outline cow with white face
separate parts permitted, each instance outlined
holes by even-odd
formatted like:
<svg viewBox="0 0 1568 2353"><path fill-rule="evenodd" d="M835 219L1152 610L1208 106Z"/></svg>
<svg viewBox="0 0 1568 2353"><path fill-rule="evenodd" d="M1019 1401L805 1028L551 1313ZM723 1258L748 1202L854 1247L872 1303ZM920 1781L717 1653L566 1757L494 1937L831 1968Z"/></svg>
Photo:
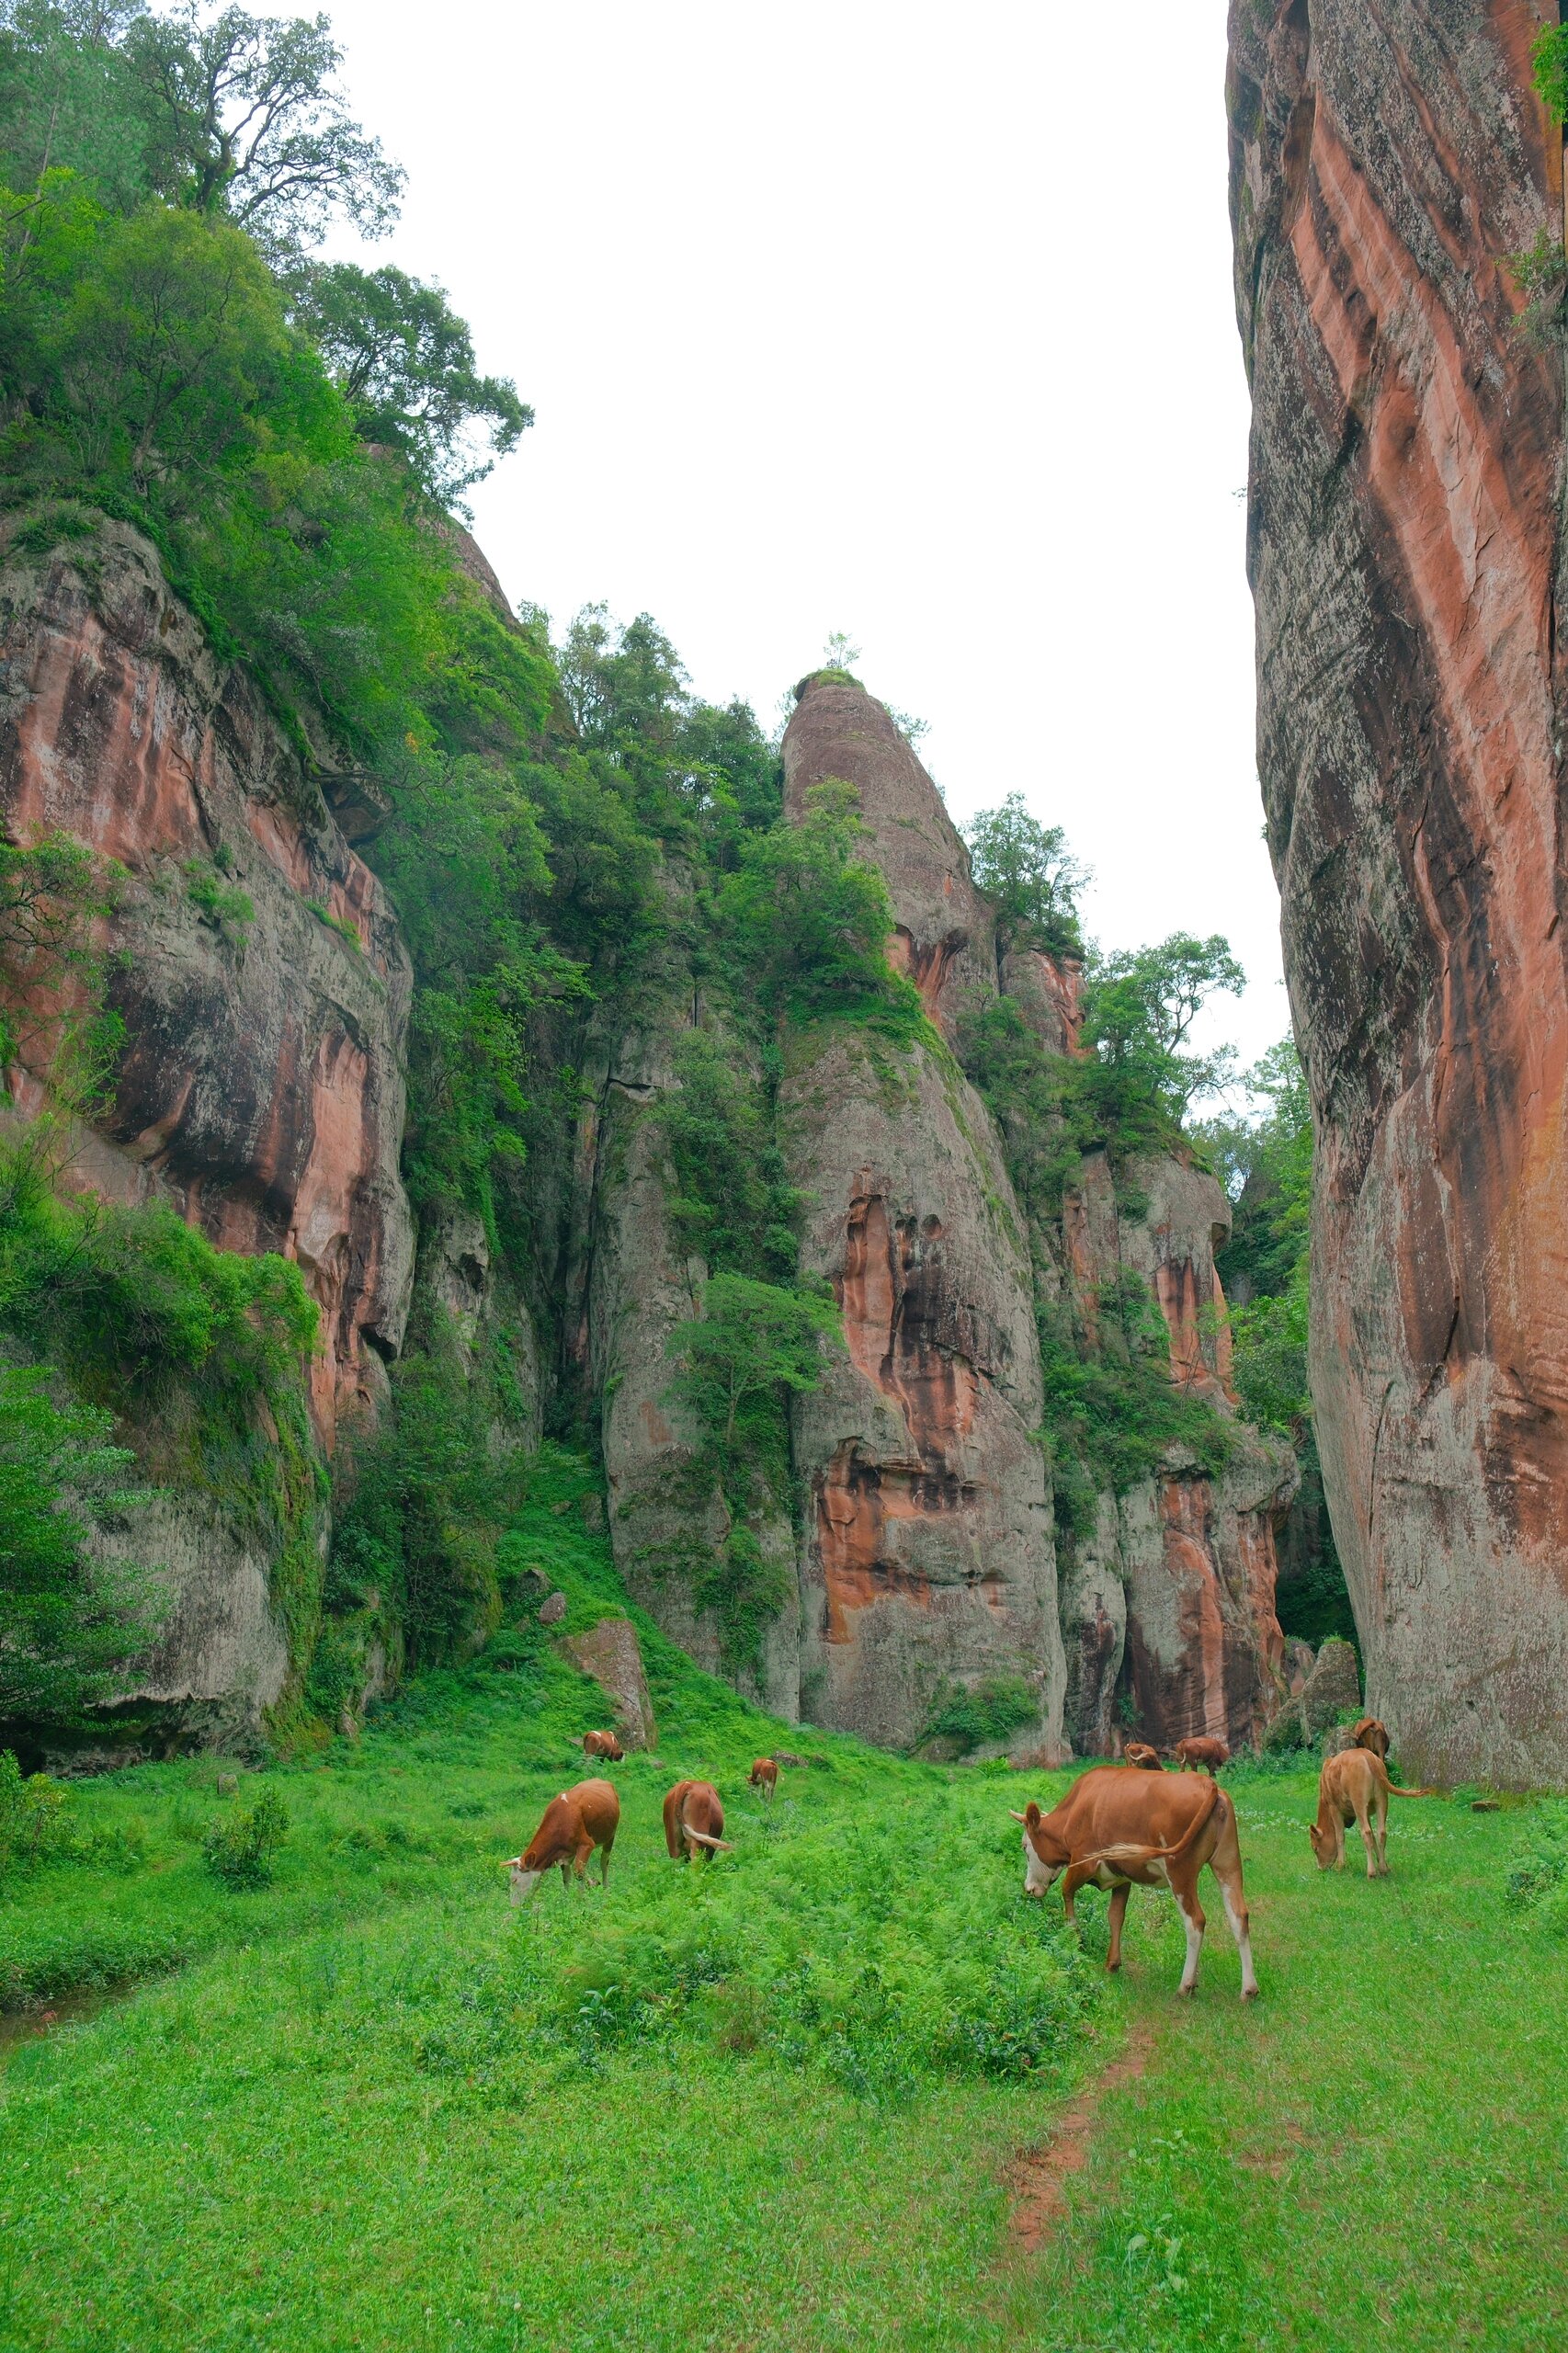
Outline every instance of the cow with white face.
<svg viewBox="0 0 1568 2353"><path fill-rule="evenodd" d="M506 1865L510 1873L512 1904L518 1906L530 1900L545 1872L559 1863L564 1884L574 1875L583 1881L588 1862L596 1847L601 1854L601 1885L607 1884L609 1860L619 1825L619 1803L614 1786L605 1779L592 1779L578 1784L551 1800L527 1850Z"/></svg>
<svg viewBox="0 0 1568 2353"><path fill-rule="evenodd" d="M1188 1951L1179 1991L1187 1995L1195 1991L1205 1919L1198 1896L1198 1875L1207 1862L1218 1880L1241 1960L1243 1998L1257 1996L1233 1805L1213 1780L1194 1774L1159 1775L1111 1766L1092 1769L1080 1777L1062 1802L1047 1815L1036 1802L1012 1817L1024 1825L1025 1894L1039 1900L1063 1873L1063 1915L1071 1924L1077 1889L1093 1882L1110 1893L1108 1971L1119 1968L1122 1927L1131 1884L1168 1886L1183 1915Z"/></svg>

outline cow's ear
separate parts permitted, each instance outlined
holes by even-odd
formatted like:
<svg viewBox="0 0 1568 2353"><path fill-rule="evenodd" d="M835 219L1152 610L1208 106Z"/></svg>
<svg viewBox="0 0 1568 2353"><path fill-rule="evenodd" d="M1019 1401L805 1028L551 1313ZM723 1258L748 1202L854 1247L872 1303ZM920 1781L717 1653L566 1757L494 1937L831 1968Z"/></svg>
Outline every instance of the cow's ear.
<svg viewBox="0 0 1568 2353"><path fill-rule="evenodd" d="M1024 1818L1028 1830L1038 1830L1042 1818L1040 1809L1037 1802L1029 1801Z"/></svg>

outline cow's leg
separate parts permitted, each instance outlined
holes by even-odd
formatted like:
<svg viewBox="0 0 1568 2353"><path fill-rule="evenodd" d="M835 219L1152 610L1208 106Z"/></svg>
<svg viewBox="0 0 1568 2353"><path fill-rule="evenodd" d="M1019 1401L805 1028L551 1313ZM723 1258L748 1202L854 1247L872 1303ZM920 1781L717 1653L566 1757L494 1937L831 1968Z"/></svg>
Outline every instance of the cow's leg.
<svg viewBox="0 0 1568 2353"><path fill-rule="evenodd" d="M1386 1793L1380 1790L1375 1796L1375 1823L1379 1871L1380 1876L1389 1875L1386 1853L1388 1799Z"/></svg>
<svg viewBox="0 0 1568 2353"><path fill-rule="evenodd" d="M1217 1865L1213 1867L1220 1882L1227 1918L1237 1947L1241 1966L1243 2000L1258 1998L1260 1991L1256 1978L1250 1944L1250 1917L1245 1903L1242 1874L1239 1860L1222 1870Z"/></svg>
<svg viewBox="0 0 1568 2353"><path fill-rule="evenodd" d="M607 1886L608 1874L611 1849L613 1843L613 1839L607 1841L600 1849L601 1866L601 1886Z"/></svg>
<svg viewBox="0 0 1568 2353"><path fill-rule="evenodd" d="M1187 1940L1187 1958L1178 1991L1183 1996L1191 1996L1195 1992L1206 1919L1198 1897L1196 1871L1179 1885L1173 1879L1172 1891L1183 1916Z"/></svg>
<svg viewBox="0 0 1568 2353"><path fill-rule="evenodd" d="M1336 1811L1334 1824L1335 1856L1334 1867L1337 1870L1343 1870L1345 1863L1346 1850L1344 1835L1346 1817Z"/></svg>
<svg viewBox="0 0 1568 2353"><path fill-rule="evenodd" d="M1094 1878L1094 1870L1085 1871L1072 1866L1065 1873L1062 1882L1063 1913L1066 1923L1075 1928L1074 1902L1077 1891Z"/></svg>
<svg viewBox="0 0 1568 2353"><path fill-rule="evenodd" d="M1130 1882L1123 1881L1112 1892L1108 1910L1109 1946L1107 1965L1108 1972L1114 1972L1120 1968L1120 1943L1123 1925L1131 1887Z"/></svg>
<svg viewBox="0 0 1568 2353"><path fill-rule="evenodd" d="M1367 1856L1367 1874L1369 1879L1378 1876L1378 1859L1376 1846L1364 1799L1358 1797L1356 1803L1356 1816Z"/></svg>

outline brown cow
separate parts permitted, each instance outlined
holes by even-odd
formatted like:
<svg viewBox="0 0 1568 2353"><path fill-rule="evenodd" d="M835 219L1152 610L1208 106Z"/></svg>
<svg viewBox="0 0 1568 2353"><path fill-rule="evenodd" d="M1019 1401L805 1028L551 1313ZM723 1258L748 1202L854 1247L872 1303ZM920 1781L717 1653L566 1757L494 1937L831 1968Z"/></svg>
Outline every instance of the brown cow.
<svg viewBox="0 0 1568 2353"><path fill-rule="evenodd" d="M692 1856L699 1848L732 1850L732 1843L723 1839L724 1815L719 1794L710 1782L685 1779L674 1786L664 1800L663 1817L668 1852L673 1859Z"/></svg>
<svg viewBox="0 0 1568 2353"><path fill-rule="evenodd" d="M625 1753L616 1734L611 1731L593 1730L584 1735L582 1745L585 1757L623 1762Z"/></svg>
<svg viewBox="0 0 1568 2353"><path fill-rule="evenodd" d="M1351 1745L1374 1754L1386 1765L1391 1745L1389 1733L1381 1722L1372 1716L1364 1716L1351 1728L1349 1737Z"/></svg>
<svg viewBox="0 0 1568 2353"><path fill-rule="evenodd" d="M558 1863L565 1884L574 1872L581 1881L595 1847L601 1851L601 1884L607 1883L609 1859L619 1821L619 1802L614 1787L605 1779L585 1780L551 1800L526 1852L510 1860L512 1903L517 1905L531 1897L545 1872Z"/></svg>
<svg viewBox="0 0 1568 2353"><path fill-rule="evenodd" d="M1206 1920L1197 1894L1199 1871L1208 1863L1221 1885L1225 1910L1240 1954L1244 1999L1257 1996L1233 1804L1216 1784L1187 1774L1153 1777L1118 1767L1100 1767L1081 1775L1061 1803L1046 1815L1035 1802L1015 1818L1025 1824L1026 1895L1041 1897L1063 1870L1063 1914L1072 1923L1075 1892L1090 1881L1110 1890L1108 1971L1119 1969L1121 1932L1131 1884L1168 1886L1184 1917L1187 1955L1179 1990L1185 1996L1194 1993Z"/></svg>
<svg viewBox="0 0 1568 2353"><path fill-rule="evenodd" d="M1157 1771L1164 1769L1158 1751L1148 1744L1130 1741L1124 1747L1121 1759L1124 1765L1138 1768Z"/></svg>
<svg viewBox="0 0 1568 2353"><path fill-rule="evenodd" d="M1227 1745L1221 1739L1206 1736L1196 1736L1185 1739L1176 1744L1172 1754L1179 1767L1188 1769L1200 1769L1208 1772L1211 1778L1230 1761L1230 1752Z"/></svg>
<svg viewBox="0 0 1568 2353"><path fill-rule="evenodd" d="M1386 1856L1386 1824L1389 1796L1423 1797L1430 1791L1404 1789L1392 1784L1381 1758L1367 1747L1356 1746L1339 1752L1326 1759L1320 1777L1317 1819L1309 1831L1319 1868L1343 1868L1345 1858L1345 1827L1353 1817L1358 1822L1366 1850L1368 1878L1389 1875Z"/></svg>
<svg viewBox="0 0 1568 2353"><path fill-rule="evenodd" d="M770 1757L763 1757L756 1760L748 1777L748 1785L760 1790L770 1803L776 1791L779 1766Z"/></svg>

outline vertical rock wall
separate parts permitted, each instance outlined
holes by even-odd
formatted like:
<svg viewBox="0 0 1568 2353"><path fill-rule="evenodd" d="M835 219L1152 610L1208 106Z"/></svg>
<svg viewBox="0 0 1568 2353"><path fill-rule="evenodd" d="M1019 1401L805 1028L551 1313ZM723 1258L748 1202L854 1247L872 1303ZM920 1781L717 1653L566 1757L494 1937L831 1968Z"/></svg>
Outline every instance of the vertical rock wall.
<svg viewBox="0 0 1568 2353"><path fill-rule="evenodd" d="M71 1179L119 1202L163 1199L224 1248L278 1252L297 1262L322 1313L323 1350L311 1374L316 1436L330 1449L342 1412L379 1400L406 1319L414 1259L412 1221L398 1173L405 1105L403 1058L411 985L409 962L385 895L334 822L292 745L243 672L217 661L197 620L172 597L152 549L126 526L109 522L49 553L0 550L0 813L13 843L65 831L125 869L109 994L128 1036L111 1114L76 1140ZM224 1738L253 1724L283 1690L290 1665L267 1536L208 1495L167 1485L136 1540L168 1570L175 1597L171 1620L131 1699L157 1702L170 1725ZM199 901L201 886L245 894L250 919L217 921ZM7 1074L22 1117L43 1100L36 1072ZM289 1540L324 1548L324 1515Z"/></svg>
<svg viewBox="0 0 1568 2353"><path fill-rule="evenodd" d="M1285 962L1317 1130L1312 1369L1324 1482L1368 1663L1368 1704L1390 1722L1413 1774L1559 1780L1568 1667L1568 975L1564 972L1561 637L1558 623L1563 357L1518 333L1520 297L1498 258L1562 231L1562 143L1529 89L1529 45L1551 11L1522 0L1233 0L1229 97L1238 313L1253 393L1249 566L1257 608L1259 766L1283 909Z"/></svg>

